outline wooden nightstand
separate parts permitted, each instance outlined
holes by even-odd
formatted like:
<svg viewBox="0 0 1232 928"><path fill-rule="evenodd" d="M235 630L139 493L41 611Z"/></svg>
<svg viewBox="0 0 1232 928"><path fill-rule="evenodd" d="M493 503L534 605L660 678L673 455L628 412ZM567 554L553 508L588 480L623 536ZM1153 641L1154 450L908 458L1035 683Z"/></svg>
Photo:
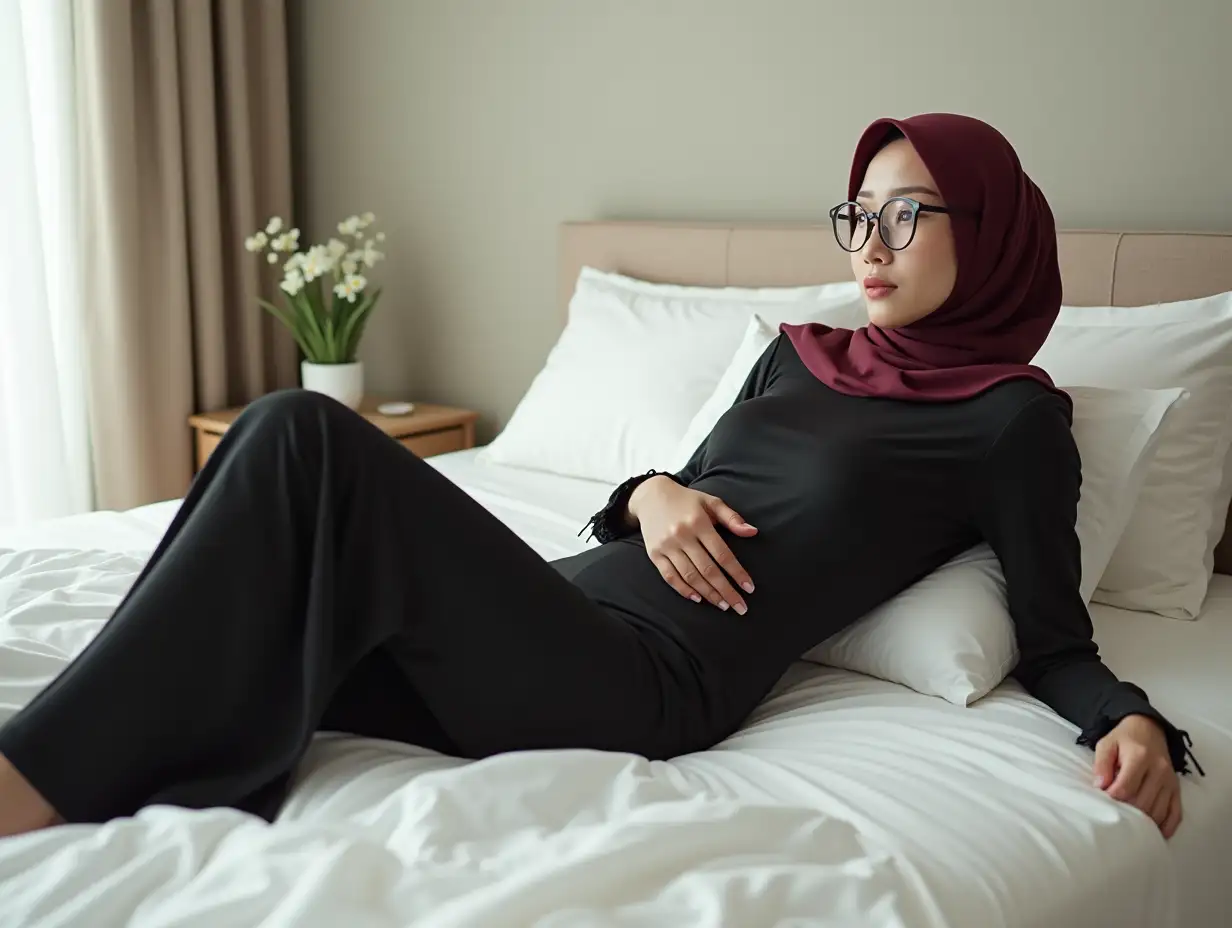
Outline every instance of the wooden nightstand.
<svg viewBox="0 0 1232 928"><path fill-rule="evenodd" d="M376 407L385 397L365 397L358 412L387 434L421 457L426 457L447 452L472 448L475 442L474 427L479 413L466 409L426 403L415 403L413 411L408 415L388 416L377 412ZM188 423L195 431L196 465L198 471L222 438L222 434L244 409L240 407L190 416Z"/></svg>

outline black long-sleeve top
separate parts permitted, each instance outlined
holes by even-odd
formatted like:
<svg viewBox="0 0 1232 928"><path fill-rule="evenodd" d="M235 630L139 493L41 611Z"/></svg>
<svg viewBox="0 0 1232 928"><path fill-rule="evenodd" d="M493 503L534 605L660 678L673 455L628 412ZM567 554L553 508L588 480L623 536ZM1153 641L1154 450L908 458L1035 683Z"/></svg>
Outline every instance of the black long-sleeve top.
<svg viewBox="0 0 1232 928"><path fill-rule="evenodd" d="M720 531L756 586L744 617L685 599L662 580L625 518L627 497L646 474L631 478L614 491L607 506L588 523L601 545L553 564L594 599L682 647L713 686L715 704L737 714L750 710L798 656L983 539L1001 561L1020 655L1012 674L1032 694L1082 729L1078 742L1091 746L1128 714L1144 714L1164 726L1175 769L1186 772L1186 736L1152 707L1141 688L1117 678L1100 658L1080 585L1080 552L1075 523L1082 469L1065 401L1033 380L1010 380L968 400L930 403L848 396L826 386L809 372L786 337L779 335L752 369L737 399L673 480L721 498L759 530L751 539Z"/></svg>

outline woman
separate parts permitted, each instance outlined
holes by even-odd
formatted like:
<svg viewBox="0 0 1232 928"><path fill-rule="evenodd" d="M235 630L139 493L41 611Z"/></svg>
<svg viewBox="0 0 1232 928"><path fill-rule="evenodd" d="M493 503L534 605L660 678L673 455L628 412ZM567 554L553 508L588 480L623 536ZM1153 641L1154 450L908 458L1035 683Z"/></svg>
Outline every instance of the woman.
<svg viewBox="0 0 1232 928"><path fill-rule="evenodd" d="M865 290L871 325L856 331L788 325L750 373L741 396L679 474L643 474L623 484L590 523L603 544L549 565L458 487L342 406L310 392L284 391L254 403L227 432L123 603L82 655L0 731L0 835L61 821L104 821L154 803L235 807L273 819L313 733L325 729L396 739L471 758L519 749L589 747L664 758L709 747L735 731L791 661L977 541L986 538L1002 560L1022 657L1014 673L1026 688L1082 728L1081 742L1093 746L1096 784L1146 812L1169 837L1182 818L1176 770L1186 770L1183 734L1101 663L1081 596L1075 518L1081 467L1069 427L1070 404L1042 371L1028 365L1059 310L1060 288L1052 214L1007 143L992 127L963 116L934 114L872 123L856 148L848 201L832 210L835 232Z"/></svg>

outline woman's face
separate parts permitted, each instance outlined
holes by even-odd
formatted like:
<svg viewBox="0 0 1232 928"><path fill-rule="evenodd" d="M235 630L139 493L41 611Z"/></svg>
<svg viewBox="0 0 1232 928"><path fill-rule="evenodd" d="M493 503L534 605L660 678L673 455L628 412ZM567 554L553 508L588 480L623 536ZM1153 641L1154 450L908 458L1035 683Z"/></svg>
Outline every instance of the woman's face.
<svg viewBox="0 0 1232 928"><path fill-rule="evenodd" d="M887 248L876 227L862 249L851 254L854 277L862 284L870 322L885 328L901 327L920 320L941 306L953 289L958 274L954 240L948 214L922 212L918 214L915 234L907 248L897 251ZM869 213L877 213L888 198L896 196L910 197L925 205L946 206L930 173L909 140L899 138L889 143L874 156L867 169L856 201Z"/></svg>

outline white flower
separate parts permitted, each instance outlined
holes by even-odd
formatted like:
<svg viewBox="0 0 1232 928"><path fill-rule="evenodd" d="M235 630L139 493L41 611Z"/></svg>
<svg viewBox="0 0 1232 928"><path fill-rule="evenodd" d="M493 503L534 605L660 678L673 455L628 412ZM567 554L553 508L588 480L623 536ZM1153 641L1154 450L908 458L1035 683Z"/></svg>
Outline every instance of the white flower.
<svg viewBox="0 0 1232 928"><path fill-rule="evenodd" d="M375 221L375 215L371 212L365 212L361 218L361 228L366 227Z"/></svg>
<svg viewBox="0 0 1232 928"><path fill-rule="evenodd" d="M301 268L305 257L299 253L295 253L284 263L283 268L284 272L288 272Z"/></svg>
<svg viewBox="0 0 1232 928"><path fill-rule="evenodd" d="M339 223L337 227L339 234L343 235L352 236L356 234L359 228L360 220L358 216L352 216Z"/></svg>
<svg viewBox="0 0 1232 928"><path fill-rule="evenodd" d="M276 264L278 260L278 256L275 252L271 251L267 256L267 262L271 265Z"/></svg>
<svg viewBox="0 0 1232 928"><path fill-rule="evenodd" d="M257 233L249 237L245 241L245 249L250 252L256 252L264 249L268 242L268 238L264 232L258 231Z"/></svg>
<svg viewBox="0 0 1232 928"><path fill-rule="evenodd" d="M379 261L384 258L384 254L374 248L374 240L368 240L365 244L362 255L362 259L365 266L371 268Z"/></svg>
<svg viewBox="0 0 1232 928"><path fill-rule="evenodd" d="M347 244L336 238L331 238L328 243L328 252L331 258L335 261L347 252Z"/></svg>
<svg viewBox="0 0 1232 928"><path fill-rule="evenodd" d="M310 281L332 271L334 266L334 261L326 247L321 245L311 247L305 256L301 265L305 280Z"/></svg>
<svg viewBox="0 0 1232 928"><path fill-rule="evenodd" d="M333 291L339 298L345 298L348 302L355 303L358 294L362 292L367 285L367 281L362 275L347 273L345 277L334 286Z"/></svg>
<svg viewBox="0 0 1232 928"><path fill-rule="evenodd" d="M265 229L265 231L268 235L273 236L278 234L282 228L282 221L280 217L274 216L269 221Z"/></svg>
<svg viewBox="0 0 1232 928"><path fill-rule="evenodd" d="M305 283L304 277L298 269L294 269L287 273L280 286L289 295L294 296L302 289Z"/></svg>
<svg viewBox="0 0 1232 928"><path fill-rule="evenodd" d="M277 236L272 242L272 247L276 252L294 252L298 244L297 239L297 235L288 232ZM296 234L299 231L295 230Z"/></svg>
<svg viewBox="0 0 1232 928"><path fill-rule="evenodd" d="M381 232L377 232L375 236L375 240L379 243L385 241L386 235L382 230Z"/></svg>
<svg viewBox="0 0 1232 928"><path fill-rule="evenodd" d="M341 263L341 269L344 275L354 275L358 269L358 262L354 259L348 256Z"/></svg>

